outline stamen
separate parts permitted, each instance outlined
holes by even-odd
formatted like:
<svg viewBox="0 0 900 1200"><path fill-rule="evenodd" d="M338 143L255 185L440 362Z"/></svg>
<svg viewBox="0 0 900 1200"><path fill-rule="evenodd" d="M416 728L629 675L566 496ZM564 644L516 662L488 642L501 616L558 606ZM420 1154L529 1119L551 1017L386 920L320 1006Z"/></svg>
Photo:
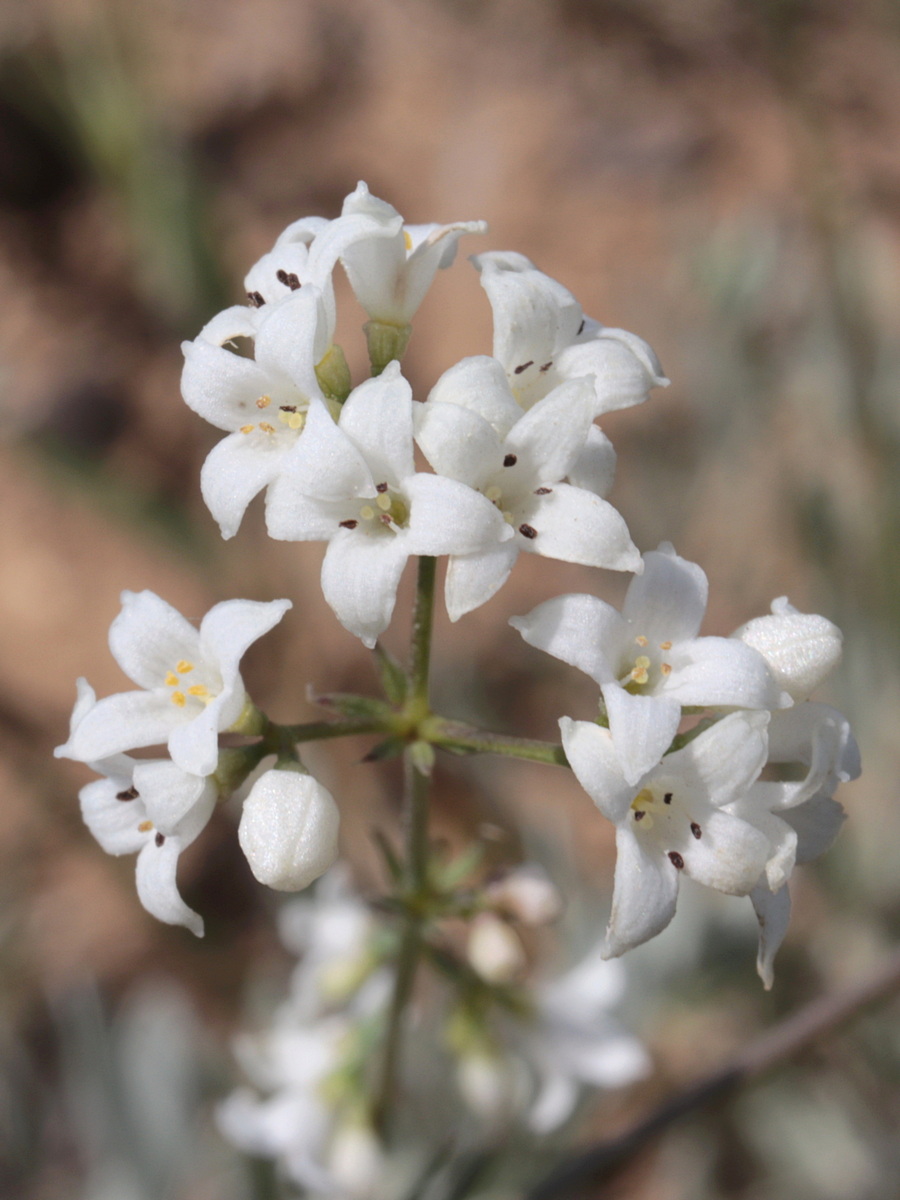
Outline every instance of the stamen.
<svg viewBox="0 0 900 1200"><path fill-rule="evenodd" d="M339 523L340 527L352 530L356 528L358 524L357 520L353 519L347 519Z"/></svg>
<svg viewBox="0 0 900 1200"><path fill-rule="evenodd" d="M280 422L292 430L297 431L303 428L306 422L306 414L297 411L296 406L280 406L278 415Z"/></svg>
<svg viewBox="0 0 900 1200"><path fill-rule="evenodd" d="M534 494L537 495L544 495L551 494L553 489L549 487L542 487L535 489Z"/></svg>
<svg viewBox="0 0 900 1200"><path fill-rule="evenodd" d="M376 491L379 495L383 495L388 492L388 486L387 482L381 482L376 485Z"/></svg>
<svg viewBox="0 0 900 1200"><path fill-rule="evenodd" d="M510 467L514 466L517 462L517 457L514 453L509 453L505 455L503 462L503 467Z"/></svg>
<svg viewBox="0 0 900 1200"><path fill-rule="evenodd" d="M276 273L276 279L284 285L289 287L292 291L300 288L301 284L297 275L293 272L289 273L280 268Z"/></svg>
<svg viewBox="0 0 900 1200"><path fill-rule="evenodd" d="M529 361L514 368L514 374L518 375L525 371L528 368L534 365L533 360L529 360Z"/></svg>
<svg viewBox="0 0 900 1200"><path fill-rule="evenodd" d="M648 638L643 635L638 635L634 640L637 645L644 647L648 645Z"/></svg>
<svg viewBox="0 0 900 1200"><path fill-rule="evenodd" d="M171 696L172 703L179 707L184 707L186 703L186 696L180 691L175 691Z"/></svg>
<svg viewBox="0 0 900 1200"><path fill-rule="evenodd" d="M157 832L154 839L156 847L161 847L165 842L165 837L161 832Z"/></svg>
<svg viewBox="0 0 900 1200"><path fill-rule="evenodd" d="M262 395L255 401L257 408L264 409L271 404L271 397L267 395Z"/></svg>
<svg viewBox="0 0 900 1200"><path fill-rule="evenodd" d="M205 698L209 696L209 689L204 685L194 685L187 689L188 695L201 698Z"/></svg>
<svg viewBox="0 0 900 1200"><path fill-rule="evenodd" d="M676 869L680 870L684 868L684 860L680 853L673 851L668 852L668 857Z"/></svg>
<svg viewBox="0 0 900 1200"><path fill-rule="evenodd" d="M690 826L693 835L698 841L702 835L702 831L700 825L693 821Z"/></svg>
<svg viewBox="0 0 900 1200"><path fill-rule="evenodd" d="M130 787L116 794L116 799L120 801L129 801L138 798L139 794L136 788L132 784Z"/></svg>
<svg viewBox="0 0 900 1200"><path fill-rule="evenodd" d="M532 526L523 523L523 524L519 526L519 531L522 535L530 540L537 538L537 531Z"/></svg>
<svg viewBox="0 0 900 1200"><path fill-rule="evenodd" d="M360 516L365 520L371 520L376 516L375 509L368 505L363 505L360 510Z"/></svg>
<svg viewBox="0 0 900 1200"><path fill-rule="evenodd" d="M176 671L180 674L184 674L188 673L194 669L194 664L186 660L180 660L176 665Z"/></svg>
<svg viewBox="0 0 900 1200"><path fill-rule="evenodd" d="M263 431L268 434L273 434L276 432L275 427L270 424L266 422L259 422L259 428Z"/></svg>
<svg viewBox="0 0 900 1200"><path fill-rule="evenodd" d="M246 435L254 431L257 426L250 424L240 427L240 432Z"/></svg>
<svg viewBox="0 0 900 1200"><path fill-rule="evenodd" d="M663 800L666 805L671 805L673 797L673 793L668 792L664 794Z"/></svg>
<svg viewBox="0 0 900 1200"><path fill-rule="evenodd" d="M664 676L668 676L671 672L672 668L670 664L663 662L660 667L661 674Z"/></svg>
<svg viewBox="0 0 900 1200"><path fill-rule="evenodd" d="M636 810L634 813L634 821L640 821L644 819L647 813L643 810Z"/></svg>
<svg viewBox="0 0 900 1200"><path fill-rule="evenodd" d="M141 822L138 826L138 831L143 833L148 832L153 829L153 824L151 820L146 820Z"/></svg>
<svg viewBox="0 0 900 1200"><path fill-rule="evenodd" d="M248 300L253 307L258 308L262 307L265 303L264 297L257 291L247 293Z"/></svg>
<svg viewBox="0 0 900 1200"><path fill-rule="evenodd" d="M403 232L404 236L404 241L407 252L411 252L413 248L413 244L411 236L405 228Z"/></svg>
<svg viewBox="0 0 900 1200"><path fill-rule="evenodd" d="M542 373L544 373L551 368L553 364L551 360L541 366L538 370Z"/></svg>
<svg viewBox="0 0 900 1200"><path fill-rule="evenodd" d="M502 495L502 489L496 485L492 485L485 490L485 495L490 501L495 503L501 499Z"/></svg>
<svg viewBox="0 0 900 1200"><path fill-rule="evenodd" d="M170 670L165 677L165 684L168 686L173 687L177 685L179 681L177 675Z"/></svg>
<svg viewBox="0 0 900 1200"><path fill-rule="evenodd" d="M391 507L391 497L385 494L379 494L376 499L376 505L383 512L389 511Z"/></svg>
<svg viewBox="0 0 900 1200"><path fill-rule="evenodd" d="M391 516L387 513L379 514L379 521L384 525L389 527L392 523Z"/></svg>
<svg viewBox="0 0 900 1200"><path fill-rule="evenodd" d="M577 332L576 337L581 335L585 328L586 322L583 318Z"/></svg>
<svg viewBox="0 0 900 1200"><path fill-rule="evenodd" d="M665 641L660 644L660 649L667 650L672 648L672 641Z"/></svg>

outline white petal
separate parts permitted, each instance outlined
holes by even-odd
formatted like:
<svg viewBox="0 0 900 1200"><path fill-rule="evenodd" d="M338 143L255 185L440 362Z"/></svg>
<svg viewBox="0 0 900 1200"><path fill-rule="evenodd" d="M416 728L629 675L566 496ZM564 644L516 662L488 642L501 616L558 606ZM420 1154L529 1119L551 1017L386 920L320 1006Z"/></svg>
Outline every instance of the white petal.
<svg viewBox="0 0 900 1200"><path fill-rule="evenodd" d="M554 598L539 605L525 616L511 618L509 623L520 632L526 642L583 671L601 685L616 679L613 664L617 662L628 633L627 627L618 612L610 605L594 596L583 594L570 594Z"/></svg>
<svg viewBox="0 0 900 1200"><path fill-rule="evenodd" d="M672 548L662 548L644 554L644 572L632 581L621 612L638 633L655 642L667 641L675 643L696 637L706 609L708 590L707 578L700 567L676 555Z"/></svg>
<svg viewBox="0 0 900 1200"><path fill-rule="evenodd" d="M445 585L445 602L451 621L455 621L465 614L479 607L491 599L507 580L519 553L518 539L514 538L483 551L451 557L448 564Z"/></svg>
<svg viewBox="0 0 900 1200"><path fill-rule="evenodd" d="M310 405L305 428L283 464L284 473L300 492L316 499L333 502L355 497L375 495L375 484L363 453L350 437L333 420L324 404L317 402Z"/></svg>
<svg viewBox="0 0 900 1200"><path fill-rule="evenodd" d="M675 913L678 888L678 872L669 859L641 845L639 839L628 826L620 826L617 831L617 857L612 910L607 930L605 951L608 957L615 957L655 936L668 925Z"/></svg>
<svg viewBox="0 0 900 1200"><path fill-rule="evenodd" d="M344 502L331 502L315 500L303 494L295 480L282 473L270 486L267 493L265 507L267 531L273 539L289 541L327 541L333 536L341 521L348 517L348 504Z"/></svg>
<svg viewBox="0 0 900 1200"><path fill-rule="evenodd" d="M359 531L339 530L330 543L323 562L321 581L325 598L342 624L371 648L379 635L389 625L396 599L396 590L408 556L404 541L396 537L370 536Z"/></svg>
<svg viewBox="0 0 900 1200"><path fill-rule="evenodd" d="M274 304L266 306L259 321L255 354L256 361L266 372L279 372L289 376L301 394L308 398L321 395L315 372L315 366L328 350L327 328L320 291L312 285L307 285Z"/></svg>
<svg viewBox="0 0 900 1200"><path fill-rule="evenodd" d="M462 360L447 370L438 380L428 397L427 405L445 403L464 408L480 416L492 426L499 437L503 438L522 414L522 410L511 393L503 365L494 358L487 356L472 356Z"/></svg>
<svg viewBox="0 0 900 1200"><path fill-rule="evenodd" d="M593 416L641 403L646 399L650 388L657 386L667 386L668 382L655 355L644 340L626 331L606 327L590 340L580 341L562 350L555 360L556 372L565 379L589 375L594 377Z"/></svg>
<svg viewBox="0 0 900 1200"><path fill-rule="evenodd" d="M217 346L223 346L225 343L241 337L254 338L259 318L257 310L252 307L242 305L230 307L217 314L202 328L198 337Z"/></svg>
<svg viewBox="0 0 900 1200"><path fill-rule="evenodd" d="M585 444L568 473L569 482L576 486L593 492L599 496L604 497L612 486L616 467L617 456L612 444L603 432L596 425L592 425L589 430Z"/></svg>
<svg viewBox="0 0 900 1200"><path fill-rule="evenodd" d="M220 527L223 538L227 539L235 536L248 505L279 473L289 446L272 438L263 438L238 432L226 437L215 446L206 459L201 472L201 491L205 503Z"/></svg>
<svg viewBox="0 0 900 1200"><path fill-rule="evenodd" d="M149 840L137 856L136 877L138 897L146 910L162 922L168 924L185 926L197 936L203 936L203 919L185 904L178 891L176 880L177 861L184 844L178 837L168 837L160 847L154 839Z"/></svg>
<svg viewBox="0 0 900 1200"><path fill-rule="evenodd" d="M538 482L552 484L563 478L577 460L586 442L592 419L590 380L578 379L559 386L534 405L510 430L505 441L505 449L514 452L520 460L521 468L533 474Z"/></svg>
<svg viewBox="0 0 900 1200"><path fill-rule="evenodd" d="M366 381L354 390L343 406L340 417L340 428L361 451L376 482L387 481L395 485L414 473L413 443L412 394L410 386L400 373L400 364L395 361L387 366L380 376Z"/></svg>
<svg viewBox="0 0 900 1200"><path fill-rule="evenodd" d="M594 494L566 484L555 483L550 494L534 498L534 505L527 514L524 523L536 531L536 536L525 538L519 548L550 558L620 571L638 571L641 566L641 555L631 539L625 521L614 507Z"/></svg>
<svg viewBox="0 0 900 1200"><path fill-rule="evenodd" d="M244 425L258 423L260 415L256 401L267 394L277 402L289 403L294 399L284 381L279 392L272 377L253 361L200 338L181 344L185 359L181 380L182 396L187 406L215 426L228 432L234 432Z"/></svg>
<svg viewBox="0 0 900 1200"><path fill-rule="evenodd" d="M512 540L513 532L494 505L481 494L454 479L420 473L406 480L404 490L410 501L410 511L407 553L422 555L466 554L490 549L498 543Z"/></svg>
<svg viewBox="0 0 900 1200"><path fill-rule="evenodd" d="M216 604L202 620L199 633L202 656L216 663L226 686L239 679L238 665L245 652L253 643L277 625L292 605L291 601L283 599L266 602L241 599L233 599Z"/></svg>
<svg viewBox="0 0 900 1200"><path fill-rule="evenodd" d="M80 790L79 795L82 816L89 830L103 849L109 854L118 855L137 852L146 843L147 835L138 827L148 818L141 799L137 798L123 800L118 797L127 793L131 785L130 772L126 775L93 781Z"/></svg>
<svg viewBox="0 0 900 1200"><path fill-rule="evenodd" d="M681 705L667 696L633 695L614 682L603 686L603 695L606 706L613 743L625 778L631 784L637 784L641 777L658 764L669 747L677 731L681 716Z"/></svg>
<svg viewBox="0 0 900 1200"><path fill-rule="evenodd" d="M673 670L664 683L666 694L678 699L682 705L774 708L779 705L782 694L761 654L733 638L703 637L679 643L666 656Z"/></svg>
<svg viewBox="0 0 900 1200"><path fill-rule="evenodd" d="M184 772L172 762L166 760L142 761L137 762L134 769L133 784L155 828L165 835L179 835L184 845L193 840L206 825L216 803L216 788L209 779Z"/></svg>
<svg viewBox="0 0 900 1200"><path fill-rule="evenodd" d="M411 234L415 247L406 262L402 290L402 305L398 313L406 322L410 321L424 298L437 270L449 267L454 262L459 238L468 233L480 234L485 232L487 227L484 221L468 221L422 228L407 227L407 232ZM416 235L425 232L425 238Z"/></svg>
<svg viewBox="0 0 900 1200"><path fill-rule="evenodd" d="M429 402L415 407L416 440L430 465L437 473L476 488L483 487L502 466L503 452L501 440L491 425L475 412L451 403Z"/></svg>
<svg viewBox="0 0 900 1200"><path fill-rule="evenodd" d="M764 833L750 824L729 813L711 810L696 827L702 831L699 837L686 831L684 841L672 844L672 849L680 852L684 862L684 873L701 884L727 894L746 895L753 889L765 868L772 845Z"/></svg>
<svg viewBox="0 0 900 1200"><path fill-rule="evenodd" d="M559 722L563 746L570 765L576 777L605 817L617 825L628 814L636 789L624 779L620 762L610 732L591 722L577 721L564 716Z"/></svg>
<svg viewBox="0 0 900 1200"><path fill-rule="evenodd" d="M791 902L787 886L782 887L779 891L773 894L765 883L760 883L750 895L760 927L759 947L757 963L757 971L766 989L771 989L774 979L773 958L784 939L788 927L791 911Z"/></svg>
<svg viewBox="0 0 900 1200"><path fill-rule="evenodd" d="M710 804L719 808L744 792L755 781L767 760L767 730L770 714L763 712L741 712L728 715L695 738L687 746L667 757L667 762L671 768L697 780L707 794Z"/></svg>
<svg viewBox="0 0 900 1200"><path fill-rule="evenodd" d="M795 808L783 812L779 815L797 831L796 859L798 863L809 862L823 854L833 843L846 817L846 813L841 805L828 796L818 796Z"/></svg>
<svg viewBox="0 0 900 1200"><path fill-rule="evenodd" d="M150 590L137 593L123 591L121 595L122 608L110 627L109 644L113 655L125 673L142 688L164 687L166 676L181 658L195 663L199 655L199 636L197 630L175 609Z"/></svg>
<svg viewBox="0 0 900 1200"><path fill-rule="evenodd" d="M88 712L67 744L66 756L82 762L95 762L132 749L165 743L173 729L184 720L181 710L171 703L167 694L144 691L134 691L112 695L100 700L92 710Z"/></svg>
<svg viewBox="0 0 900 1200"><path fill-rule="evenodd" d="M481 274L481 283L487 294L493 311L494 325L494 355L510 373L531 360L538 367L553 359L558 352L574 340L582 320L582 309L569 291L559 283L541 272L525 256L504 252L491 252L471 257Z"/></svg>
<svg viewBox="0 0 900 1200"><path fill-rule="evenodd" d="M528 1114L527 1121L529 1128L536 1134L543 1135L551 1132L559 1127L573 1113L578 1097L579 1089L575 1081L571 1076L558 1072L548 1072L543 1078L540 1090Z"/></svg>

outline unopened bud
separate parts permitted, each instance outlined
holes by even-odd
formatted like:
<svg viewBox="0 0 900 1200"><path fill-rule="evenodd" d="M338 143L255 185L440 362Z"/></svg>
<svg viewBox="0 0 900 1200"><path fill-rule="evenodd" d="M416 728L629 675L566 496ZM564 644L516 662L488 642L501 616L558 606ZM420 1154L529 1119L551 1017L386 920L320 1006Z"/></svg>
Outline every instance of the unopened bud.
<svg viewBox="0 0 900 1200"><path fill-rule="evenodd" d="M332 795L311 776L297 771L272 769L262 775L253 786L244 803L238 834L239 841L254 875L258 881L277 890L296 891L308 886L334 863L337 856L337 841L340 817Z"/></svg>
<svg viewBox="0 0 900 1200"><path fill-rule="evenodd" d="M486 912L476 917L471 926L467 947L467 955L470 965L485 981L495 984L509 983L520 975L526 964L525 952L520 939L507 923L492 913Z"/></svg>
<svg viewBox="0 0 900 1200"><path fill-rule="evenodd" d="M760 653L769 666L779 686L795 700L806 700L840 660L842 647L842 635L840 629L822 615L801 613L790 604L785 596L773 601L771 615L755 618L736 630L733 635Z"/></svg>
<svg viewBox="0 0 900 1200"><path fill-rule="evenodd" d="M503 878L492 884L486 889L485 898L492 907L525 925L538 926L550 923L561 915L563 902L559 892L539 866L530 864L516 868Z"/></svg>

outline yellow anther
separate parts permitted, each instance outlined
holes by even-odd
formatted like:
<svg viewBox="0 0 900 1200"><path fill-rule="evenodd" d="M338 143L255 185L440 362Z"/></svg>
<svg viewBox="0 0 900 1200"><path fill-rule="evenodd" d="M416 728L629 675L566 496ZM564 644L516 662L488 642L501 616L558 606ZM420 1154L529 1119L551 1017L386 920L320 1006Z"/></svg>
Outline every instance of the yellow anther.
<svg viewBox="0 0 900 1200"><path fill-rule="evenodd" d="M244 434L248 434L254 431L256 426L252 424L250 424L240 427L240 431Z"/></svg>
<svg viewBox="0 0 900 1200"><path fill-rule="evenodd" d="M672 669L671 665L667 663L663 662L660 668L661 673L663 676L667 676L671 673Z"/></svg>
<svg viewBox="0 0 900 1200"><path fill-rule="evenodd" d="M188 695L203 698L209 697L209 689L204 685L194 685L187 689Z"/></svg>
<svg viewBox="0 0 900 1200"><path fill-rule="evenodd" d="M138 825L138 831L143 833L148 832L153 829L153 823L149 820L145 820Z"/></svg>
<svg viewBox="0 0 900 1200"><path fill-rule="evenodd" d="M635 665L637 668L645 670L650 667L651 661L648 656L640 655L635 660Z"/></svg>
<svg viewBox="0 0 900 1200"><path fill-rule="evenodd" d="M405 245L407 252L412 251L413 247L413 244L411 236L408 231L404 228L404 239Z"/></svg>
<svg viewBox="0 0 900 1200"><path fill-rule="evenodd" d="M268 434L272 434L276 432L275 427L267 422L259 422L259 428L263 431Z"/></svg>
<svg viewBox="0 0 900 1200"><path fill-rule="evenodd" d="M179 707L184 707L186 703L186 696L180 691L176 691L172 693L171 698L172 703Z"/></svg>
<svg viewBox="0 0 900 1200"><path fill-rule="evenodd" d="M165 682L167 686L173 687L177 685L179 681L177 676L175 673L170 671L167 674L165 678Z"/></svg>
<svg viewBox="0 0 900 1200"><path fill-rule="evenodd" d="M271 404L271 397L267 395L262 395L256 401L256 406L260 409L264 409Z"/></svg>
<svg viewBox="0 0 900 1200"><path fill-rule="evenodd" d="M194 669L194 664L186 660L180 660L176 665L176 671L180 674L186 674Z"/></svg>
<svg viewBox="0 0 900 1200"><path fill-rule="evenodd" d="M369 505L365 505L360 508L360 517L364 520L371 520L376 516L375 509Z"/></svg>
<svg viewBox="0 0 900 1200"><path fill-rule="evenodd" d="M661 643L660 644L660 648L664 650L668 650L672 648L672 641L666 641Z"/></svg>
<svg viewBox="0 0 900 1200"><path fill-rule="evenodd" d="M649 678L648 672L646 668L636 666L631 672L631 678L636 684L643 685L647 683Z"/></svg>
<svg viewBox="0 0 900 1200"><path fill-rule="evenodd" d="M377 495L376 504L378 508L385 512L389 511L391 504L391 498L385 493Z"/></svg>
<svg viewBox="0 0 900 1200"><path fill-rule="evenodd" d="M489 486L485 492L486 498L495 503L501 499L502 495L502 490L498 485Z"/></svg>
<svg viewBox="0 0 900 1200"><path fill-rule="evenodd" d="M642 647L643 647L648 645L648 639L645 635L640 635L635 638L635 643Z"/></svg>

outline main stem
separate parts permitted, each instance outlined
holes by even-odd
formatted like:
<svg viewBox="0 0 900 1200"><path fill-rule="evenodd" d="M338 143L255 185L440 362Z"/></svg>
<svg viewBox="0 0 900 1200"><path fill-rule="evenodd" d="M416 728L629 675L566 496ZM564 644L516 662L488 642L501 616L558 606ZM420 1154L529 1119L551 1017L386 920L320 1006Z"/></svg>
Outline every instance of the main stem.
<svg viewBox="0 0 900 1200"><path fill-rule="evenodd" d="M404 752L404 813L406 840L405 887L407 902L404 927L396 965L396 973L388 1018L380 1081L377 1089L374 1107L375 1122L383 1135L386 1130L397 1086L405 1019L422 950L423 905L428 885L428 777L417 768L411 748ZM429 716L429 678L436 567L436 559L422 556L419 560L409 672L408 709L418 722Z"/></svg>

